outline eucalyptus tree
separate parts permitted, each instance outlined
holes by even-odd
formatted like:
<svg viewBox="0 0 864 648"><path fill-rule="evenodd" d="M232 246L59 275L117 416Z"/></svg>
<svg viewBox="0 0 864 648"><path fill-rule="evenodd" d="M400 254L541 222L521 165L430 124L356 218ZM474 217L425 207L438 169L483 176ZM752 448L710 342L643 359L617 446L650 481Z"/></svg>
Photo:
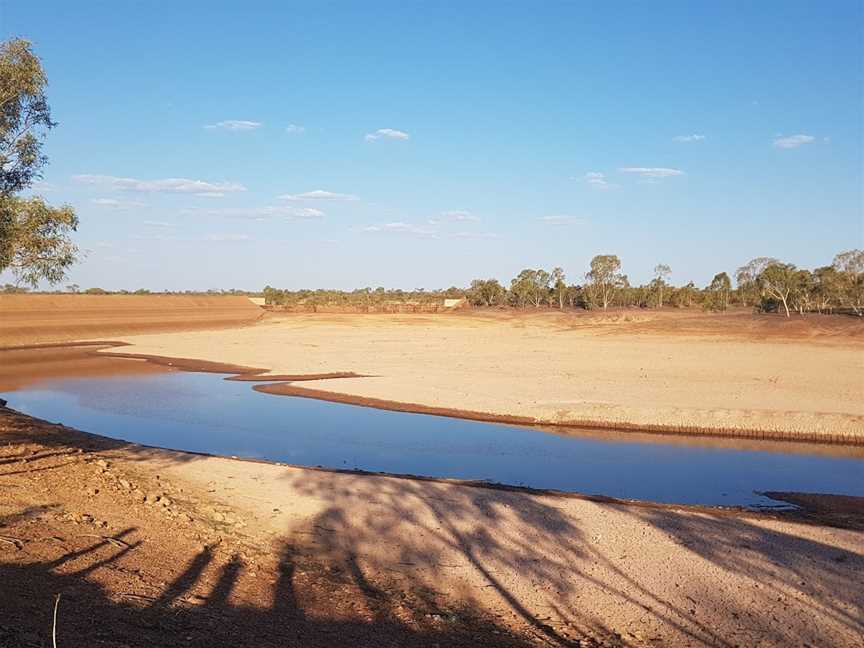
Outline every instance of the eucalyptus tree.
<svg viewBox="0 0 864 648"><path fill-rule="evenodd" d="M729 303L729 297L731 290L731 280L726 272L722 272L715 275L706 290L707 293L704 307L709 310L727 310Z"/></svg>
<svg viewBox="0 0 864 648"><path fill-rule="evenodd" d="M758 281L759 276L767 266L773 263L778 263L777 259L766 257L759 257L752 260L737 270L735 274L737 285L738 296L743 306L747 306L749 302L756 305L761 296L761 290Z"/></svg>
<svg viewBox="0 0 864 648"><path fill-rule="evenodd" d="M794 286L792 294L792 302L795 309L802 316L806 313L813 310L815 303L815 298L816 282L813 273L805 269L800 269L795 273L794 280Z"/></svg>
<svg viewBox="0 0 864 648"><path fill-rule="evenodd" d="M688 308L692 306L694 297L697 295L698 291L693 281L691 281L681 288L681 298L682 304L686 304Z"/></svg>
<svg viewBox="0 0 864 648"><path fill-rule="evenodd" d="M587 285L590 299L605 310L612 302L617 291L627 286L627 277L620 273L621 265L620 259L614 255L597 255L592 260L590 265L591 269L586 275Z"/></svg>
<svg viewBox="0 0 864 648"><path fill-rule="evenodd" d="M832 266L825 266L813 270L815 308L818 312L822 313L826 312L831 313L835 307L841 303L841 299L842 285L840 273Z"/></svg>
<svg viewBox="0 0 864 648"><path fill-rule="evenodd" d="M565 293L567 302L571 308L575 308L578 305L584 305L584 291L581 285L571 285L566 287Z"/></svg>
<svg viewBox="0 0 864 648"><path fill-rule="evenodd" d="M566 278L563 269L559 267L556 267L552 270L550 279L552 286L552 293L558 304L559 309L563 311L564 303L567 293Z"/></svg>
<svg viewBox="0 0 864 648"><path fill-rule="evenodd" d="M671 273L671 268L666 264L658 264L654 269L655 276L652 282L652 286L657 290L658 298L658 306L662 308L664 301L664 289L667 285L667 281Z"/></svg>
<svg viewBox="0 0 864 648"><path fill-rule="evenodd" d="M798 284L799 278L797 270L794 265L776 261L767 265L758 276L757 282L763 295L780 301L784 308L786 317L790 316L789 302Z"/></svg>
<svg viewBox="0 0 864 648"><path fill-rule="evenodd" d="M468 293L468 298L472 305L483 306L493 306L503 303L506 295L506 289L499 283L497 279L475 279L471 283Z"/></svg>
<svg viewBox="0 0 864 648"><path fill-rule="evenodd" d="M864 250L854 249L836 255L833 262L833 266L837 272L840 286L840 297L842 305L851 309L860 317L864 312Z"/></svg>
<svg viewBox="0 0 864 648"><path fill-rule="evenodd" d="M549 273L541 269L525 269L515 278L511 282L511 293L519 306L524 306L528 304L538 307L543 303L544 299L548 296L551 277Z"/></svg>
<svg viewBox="0 0 864 648"><path fill-rule="evenodd" d="M69 234L77 229L78 219L70 206L51 207L38 197L22 198L17 195L42 177L42 169L48 160L41 150L46 132L56 125L52 120L45 92L47 78L38 57L34 54L30 43L22 39L13 39L0 43L0 271L11 270L17 282L36 286L41 279L56 284L64 279L67 271L77 258L78 251Z"/></svg>

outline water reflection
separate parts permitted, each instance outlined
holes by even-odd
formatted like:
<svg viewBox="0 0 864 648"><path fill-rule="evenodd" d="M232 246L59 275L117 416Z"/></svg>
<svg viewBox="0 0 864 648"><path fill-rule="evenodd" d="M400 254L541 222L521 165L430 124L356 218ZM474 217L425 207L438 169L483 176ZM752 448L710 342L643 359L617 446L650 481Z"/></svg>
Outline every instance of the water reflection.
<svg viewBox="0 0 864 648"><path fill-rule="evenodd" d="M35 416L126 441L183 450L270 460L294 464L468 479L662 502L719 505L760 505L773 503L753 491L788 491L864 495L864 460L861 448L799 444L601 432L547 431L433 416L385 411L310 399L262 394L251 389L248 383L227 381L219 374L164 371L154 373L50 379L4 395L11 407Z"/></svg>

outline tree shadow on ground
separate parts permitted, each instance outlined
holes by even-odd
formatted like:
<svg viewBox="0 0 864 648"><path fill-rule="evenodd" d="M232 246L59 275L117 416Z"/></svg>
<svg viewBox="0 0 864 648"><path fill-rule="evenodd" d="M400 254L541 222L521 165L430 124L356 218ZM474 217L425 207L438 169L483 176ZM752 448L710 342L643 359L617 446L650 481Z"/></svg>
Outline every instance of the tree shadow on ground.
<svg viewBox="0 0 864 648"><path fill-rule="evenodd" d="M864 575L864 556L853 551L807 538L807 525L779 531L738 514L672 510L668 507L597 503L599 518L608 513L620 520L603 533L621 534L620 538L589 537L590 526L555 504L567 499L480 488L455 488L443 483L343 475L337 480L291 479L292 490L330 503L304 531L308 546L331 564L341 564L361 588L377 574L401 568L409 572L410 586L432 592L449 590L478 609L504 610L536 637L551 645L571 645L572 637L616 643L647 639L654 629L657 635L681 644L730 647L763 640L769 645L786 645L796 634L773 614L794 610L793 617L825 638L856 636L864 630L864 590L852 585ZM619 554L652 550L643 530L656 530L675 555L664 558L663 550L651 559ZM642 631L629 637L620 622L624 616L639 618ZM748 594L721 589L726 574ZM692 578L687 569L699 566L699 578Z"/></svg>
<svg viewBox="0 0 864 648"><path fill-rule="evenodd" d="M119 573L129 570L129 558L140 546L132 541L122 547L100 539L53 559L0 563L0 648L50 646L54 598L59 593L58 645L67 648L99 646L187 646L324 647L347 646L367 647L496 646L527 648L529 643L498 628L494 621L461 609L455 621L401 619L392 614L385 594L378 595L372 588L356 595L356 602L376 611L373 616L337 614L329 618L316 615L304 608L303 600L333 595L315 584L312 592L300 591L296 578L298 568L288 547L284 548L270 606L258 606L234 600L237 580L248 576L244 562L237 554L222 561L207 547L187 563L173 581L165 583L161 592L146 595L101 586L97 571ZM136 530L130 529L113 537L120 541Z"/></svg>
<svg viewBox="0 0 864 648"><path fill-rule="evenodd" d="M631 514L670 535L676 543L724 572L742 575L757 582L760 590L762 620L754 619L750 624L760 628L762 637L780 642L786 639L773 624L766 622L775 611L795 606L817 627L824 624L847 630L853 635L864 636L864 589L860 585L864 580L864 555L844 548L840 545L831 545L806 537L805 533L798 535L768 528L742 516L713 515L707 512L688 516L670 516L649 508L632 508Z"/></svg>

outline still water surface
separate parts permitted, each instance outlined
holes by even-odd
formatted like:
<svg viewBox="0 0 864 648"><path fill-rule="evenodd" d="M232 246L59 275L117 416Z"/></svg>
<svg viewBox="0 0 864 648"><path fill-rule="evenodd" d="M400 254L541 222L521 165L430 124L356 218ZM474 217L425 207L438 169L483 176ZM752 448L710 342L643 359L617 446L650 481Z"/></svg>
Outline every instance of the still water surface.
<svg viewBox="0 0 864 648"><path fill-rule="evenodd" d="M757 493L763 491L796 491L864 496L864 459L859 451L848 457L776 450L779 444L747 444L747 449L716 447L717 441L684 445L679 440L660 436L636 440L573 435L451 418L395 412L294 397L266 395L252 390L249 383L222 380L222 375L178 371L160 374L53 380L19 391L3 394L11 407L32 415L105 436L148 445L304 465L467 479L662 502L719 505L769 505L777 503Z"/></svg>

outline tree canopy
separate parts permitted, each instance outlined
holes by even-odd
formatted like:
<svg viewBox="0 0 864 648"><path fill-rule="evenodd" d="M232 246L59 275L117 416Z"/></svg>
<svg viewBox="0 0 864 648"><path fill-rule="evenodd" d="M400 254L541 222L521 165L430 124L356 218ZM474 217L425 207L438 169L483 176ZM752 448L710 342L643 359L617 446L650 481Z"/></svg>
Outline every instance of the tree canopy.
<svg viewBox="0 0 864 648"><path fill-rule="evenodd" d="M51 207L40 197L23 198L17 195L39 179L47 159L41 151L45 133L54 126L45 94L47 78L38 57L34 54L30 43L22 39L13 39L0 44L0 271L11 270L17 282L35 286L43 279L53 284L62 281L79 252L69 236L78 227L78 219L70 206Z"/></svg>
<svg viewBox="0 0 864 648"><path fill-rule="evenodd" d="M590 270L586 275L589 287L590 298L605 310L611 304L616 291L626 286L627 282L626 276L620 273L621 263L620 259L614 255L596 255L590 263Z"/></svg>

